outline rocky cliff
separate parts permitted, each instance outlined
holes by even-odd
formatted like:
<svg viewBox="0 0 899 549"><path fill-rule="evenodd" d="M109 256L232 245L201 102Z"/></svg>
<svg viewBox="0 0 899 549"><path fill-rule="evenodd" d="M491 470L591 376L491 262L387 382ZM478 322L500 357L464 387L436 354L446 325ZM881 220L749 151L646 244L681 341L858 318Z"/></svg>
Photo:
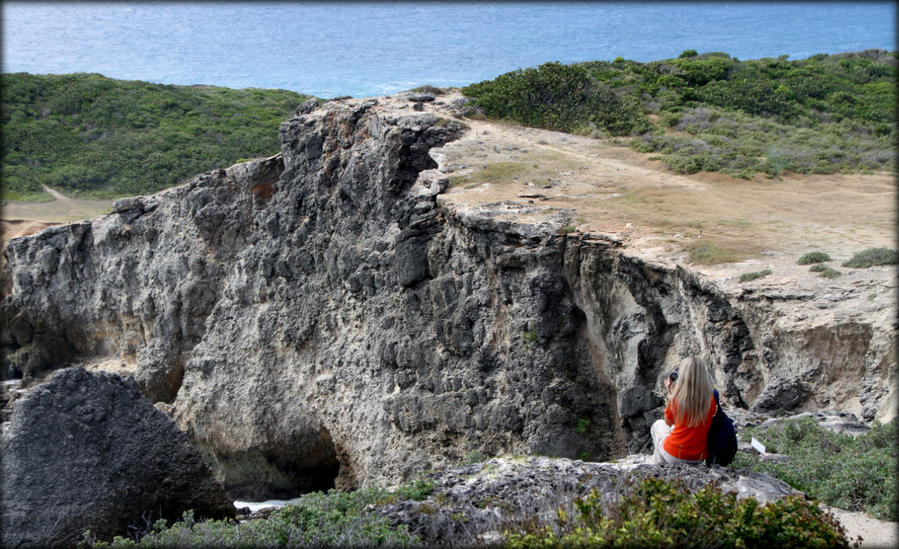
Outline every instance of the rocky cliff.
<svg viewBox="0 0 899 549"><path fill-rule="evenodd" d="M352 487L369 480L397 481L417 472L458 462L470 453L513 453L605 459L638 450L648 444L648 427L662 405L657 379L693 353L709 360L726 401L759 410L836 408L853 401L867 419L893 414L889 391L896 386L895 335L883 312L844 320L791 322L783 308L815 300L777 292L731 291L687 268L645 259L607 235L568 233L569 212L504 201L466 209L438 200L448 183L436 160L440 147L467 134L455 102L412 103L401 97L309 103L281 127L282 154L203 174L186 185L154 195L117 201L114 213L94 220L51 228L33 236L13 239L5 250L8 282L3 303L3 378L24 376L26 383L69 363L113 359L132 371L143 394L172 415L235 497L269 497L329 486Z"/></svg>

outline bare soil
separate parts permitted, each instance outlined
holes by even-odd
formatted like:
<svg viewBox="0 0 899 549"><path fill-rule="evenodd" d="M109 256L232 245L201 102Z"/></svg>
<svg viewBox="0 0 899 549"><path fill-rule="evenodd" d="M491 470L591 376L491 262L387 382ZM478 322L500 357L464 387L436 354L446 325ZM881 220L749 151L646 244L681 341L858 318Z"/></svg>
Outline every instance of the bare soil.
<svg viewBox="0 0 899 549"><path fill-rule="evenodd" d="M56 190L44 185L44 189L55 199L49 202L14 202L4 203L0 217L0 242L4 245L11 238L33 234L51 225L80 221L100 216L111 208L113 200L92 200L71 198L64 195Z"/></svg>
<svg viewBox="0 0 899 549"><path fill-rule="evenodd" d="M865 548L894 548L899 546L899 525L895 522L882 521L871 517L863 512L854 512L826 506L824 507L836 517L846 530L846 536L852 541L861 536L862 540L860 547Z"/></svg>
<svg viewBox="0 0 899 549"><path fill-rule="evenodd" d="M646 155L607 141L501 123L467 120L472 129L467 136L446 146L441 168L450 173L451 188L440 200L459 205L509 201L573 210L572 224L578 231L611 234L623 239L631 247L698 266L724 265L755 259L770 263L773 257L785 257L788 264L809 251L825 251L836 261L847 260L853 253L869 247L895 247L896 181L890 174L787 175L777 180L759 176L749 181L718 173L703 173L687 176L674 174Z"/></svg>

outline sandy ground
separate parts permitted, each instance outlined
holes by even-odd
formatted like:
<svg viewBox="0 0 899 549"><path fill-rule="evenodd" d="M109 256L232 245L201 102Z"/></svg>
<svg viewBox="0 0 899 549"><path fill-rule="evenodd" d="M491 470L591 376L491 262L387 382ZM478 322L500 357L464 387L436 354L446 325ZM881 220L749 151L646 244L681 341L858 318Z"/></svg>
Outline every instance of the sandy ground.
<svg viewBox="0 0 899 549"><path fill-rule="evenodd" d="M829 511L833 513L846 530L847 537L853 542L857 537L862 536L861 548L892 548L899 547L899 523L883 521L873 518L862 512L853 512L831 507L824 507Z"/></svg>

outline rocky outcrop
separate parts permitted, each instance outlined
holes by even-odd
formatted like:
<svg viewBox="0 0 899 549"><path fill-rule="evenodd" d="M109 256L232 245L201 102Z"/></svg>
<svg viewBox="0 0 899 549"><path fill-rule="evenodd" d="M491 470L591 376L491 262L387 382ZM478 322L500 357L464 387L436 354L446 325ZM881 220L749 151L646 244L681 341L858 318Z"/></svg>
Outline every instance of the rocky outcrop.
<svg viewBox="0 0 899 549"><path fill-rule="evenodd" d="M862 322L818 326L799 333L771 315L773 297L728 291L692 271L637 257L608 235L566 233L570 214L516 203L491 203L463 209L438 201L448 182L434 159L437 149L466 132L461 123L442 116L460 106L429 102L383 99L309 103L281 127L282 155L203 174L186 185L156 195L118 201L111 215L12 240L6 250L13 285L2 303L4 376L36 379L58 364L113 356L135 365L138 388L153 402L162 401L234 496L252 498L287 496L326 486L352 487L369 480L398 481L423 470L441 468L475 452L487 455L510 453L607 459L648 446L648 426L660 413L659 376L694 353L713 363L718 386L729 405L760 410L815 408L817 398L858 399L869 419L883 409L895 374L895 334ZM838 390L814 382L815 370L841 378Z"/></svg>
<svg viewBox="0 0 899 549"><path fill-rule="evenodd" d="M404 500L378 508L377 512L398 525L405 525L412 534L420 537L424 546L470 546L501 542L504 530L517 531L522 524L533 526L558 524L558 509L564 509L569 516L578 516L573 501L586 496L594 489L599 493L606 511L629 493L636 482L649 477L681 481L688 490L697 491L711 484L726 492L734 492L738 499L751 497L764 505L790 495L802 494L782 481L764 474L717 467L712 468L681 465L652 465L633 458L617 463L593 463L556 458L503 456L475 464L427 474L424 478L431 483L432 490L420 500Z"/></svg>
<svg viewBox="0 0 899 549"><path fill-rule="evenodd" d="M2 489L0 508L0 533L3 547L33 547L74 546L87 528L102 539L130 533L128 528L161 518L178 519L185 510L194 509L197 515L213 518L233 517L235 511L230 499L186 437L165 414L157 410L139 394L134 382L106 373L92 374L81 368L69 368L58 372L17 402L11 421L3 436Z"/></svg>

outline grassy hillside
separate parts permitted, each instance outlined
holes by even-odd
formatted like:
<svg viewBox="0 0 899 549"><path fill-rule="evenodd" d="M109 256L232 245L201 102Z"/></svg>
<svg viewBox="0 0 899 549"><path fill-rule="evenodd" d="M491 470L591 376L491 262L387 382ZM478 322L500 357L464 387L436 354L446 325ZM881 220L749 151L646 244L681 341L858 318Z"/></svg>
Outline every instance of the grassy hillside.
<svg viewBox="0 0 899 549"><path fill-rule="evenodd" d="M699 55L690 49L676 59L640 63L619 58L611 62L597 61L571 65L552 63L505 74L495 79L464 87L462 91L483 108L487 117L512 119L526 125L597 136L624 136L637 151L656 153L674 172L718 171L745 177L761 172L776 176L783 172L812 173L895 170L896 116L896 53L877 50L835 55L817 55L805 60L790 61L785 57L741 61L722 52Z"/></svg>
<svg viewBox="0 0 899 549"><path fill-rule="evenodd" d="M284 90L243 89L239 90L205 86L178 86L114 80L96 74L40 75L18 73L2 75L3 129L3 200L47 199L39 183L48 184L66 194L84 197L110 197L150 193L177 184L198 173L217 167L225 167L240 159L273 154L279 151L277 128L307 96Z"/></svg>

